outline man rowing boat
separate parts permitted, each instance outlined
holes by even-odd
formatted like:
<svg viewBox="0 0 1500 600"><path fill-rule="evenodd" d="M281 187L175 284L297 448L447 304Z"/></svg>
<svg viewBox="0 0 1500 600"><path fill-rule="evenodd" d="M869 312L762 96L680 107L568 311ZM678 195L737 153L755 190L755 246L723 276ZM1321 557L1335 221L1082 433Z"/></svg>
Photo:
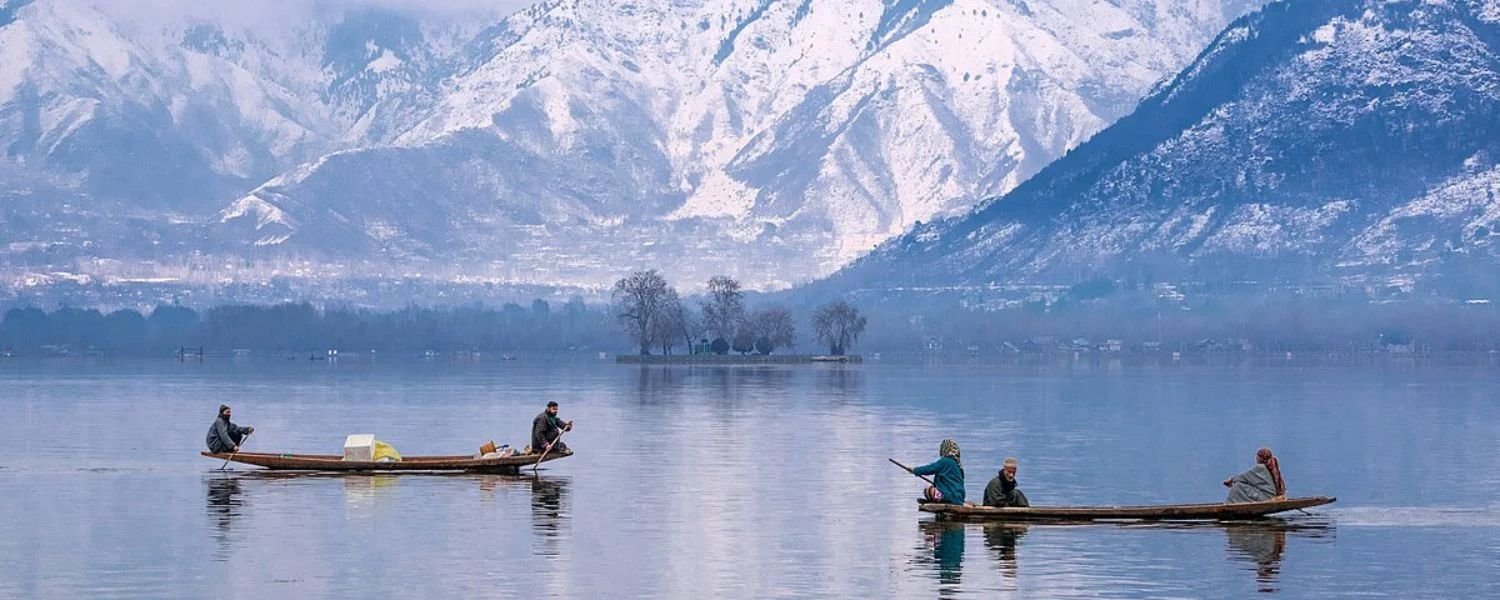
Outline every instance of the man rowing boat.
<svg viewBox="0 0 1500 600"><path fill-rule="evenodd" d="M244 438L254 431L254 427L240 427L231 422L231 408L227 405L220 405L219 413L208 431L206 438L206 443L210 452L215 453L238 452L240 445Z"/></svg>
<svg viewBox="0 0 1500 600"><path fill-rule="evenodd" d="M560 439L563 432L571 431L573 424L572 420L564 421L558 417L559 403L552 401L547 404L547 408L534 419L532 432L531 451L538 454L545 452L550 448L552 453L567 454L571 452L566 445Z"/></svg>
<svg viewBox="0 0 1500 600"><path fill-rule="evenodd" d="M1230 489L1226 502L1231 503L1257 502L1283 498L1286 494L1286 485L1279 468L1279 462L1269 448L1260 448L1256 454L1256 465L1249 470L1225 480L1223 484Z"/></svg>

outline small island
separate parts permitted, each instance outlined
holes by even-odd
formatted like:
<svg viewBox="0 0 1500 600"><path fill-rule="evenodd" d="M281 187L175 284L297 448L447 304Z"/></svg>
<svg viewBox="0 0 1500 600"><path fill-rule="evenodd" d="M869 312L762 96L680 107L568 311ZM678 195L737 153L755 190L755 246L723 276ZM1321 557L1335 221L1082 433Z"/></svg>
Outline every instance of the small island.
<svg viewBox="0 0 1500 600"><path fill-rule="evenodd" d="M747 312L739 281L721 274L710 279L698 310L692 310L659 272L653 269L635 272L617 281L612 290L612 312L638 349L638 353L617 355L616 362L622 364L707 364L714 365L761 364L860 363L863 358L846 352L864 331L868 319L842 298L817 307L810 321L817 343L828 347L827 354L776 354L778 350L796 348L796 326L790 311L784 307L772 306Z"/></svg>

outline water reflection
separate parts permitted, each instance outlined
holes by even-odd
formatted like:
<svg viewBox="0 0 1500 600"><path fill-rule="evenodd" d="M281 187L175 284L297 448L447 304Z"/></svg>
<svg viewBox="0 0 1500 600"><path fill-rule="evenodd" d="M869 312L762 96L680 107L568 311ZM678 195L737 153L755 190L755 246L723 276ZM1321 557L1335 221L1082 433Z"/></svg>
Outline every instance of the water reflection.
<svg viewBox="0 0 1500 600"><path fill-rule="evenodd" d="M205 512L213 521L213 536L218 548L218 559L225 560L238 531L237 522L246 518L251 497L266 495L286 486L339 486L351 515L362 513L371 515L376 507L397 505L396 494L402 487L416 479L428 483L467 482L480 492L481 501L488 502L499 499L510 499L523 493L528 495L532 530L539 538L535 546L537 555L554 557L559 555L562 544L567 539L567 522L570 516L569 490L571 482L568 478L475 474L412 473L396 474L242 471L204 476Z"/></svg>
<svg viewBox="0 0 1500 600"><path fill-rule="evenodd" d="M570 514L569 505L571 479L536 476L474 475L486 501L493 500L501 490L509 491L525 487L529 492L529 503L532 531L539 536L535 554L542 556L555 557L560 555L562 543L566 540L566 526Z"/></svg>
<svg viewBox="0 0 1500 600"><path fill-rule="evenodd" d="M1238 557L1254 564L1259 592L1275 592L1280 565L1286 545L1286 531L1276 528L1251 528L1233 527L1226 530L1230 557Z"/></svg>
<svg viewBox="0 0 1500 600"><path fill-rule="evenodd" d="M215 474L204 477L206 497L206 512L214 522L213 536L221 560L227 554L234 531L234 523L241 516L244 504L242 498L243 492L238 475Z"/></svg>
<svg viewBox="0 0 1500 600"><path fill-rule="evenodd" d="M1254 572L1258 591L1268 593L1277 591L1281 565L1289 536L1305 537L1311 539L1331 539L1334 534L1333 526L1326 522L1311 522L1301 523L1277 520L1228 524L1224 525L1227 541L1228 558L1247 563Z"/></svg>
<svg viewBox="0 0 1500 600"><path fill-rule="evenodd" d="M939 585L939 598L953 597L959 592L962 576L962 564L965 547L965 528L964 524L938 521L924 521L919 524L919 529L922 535L922 545L916 563L933 571L936 575Z"/></svg>
<svg viewBox="0 0 1500 600"><path fill-rule="evenodd" d="M832 365L817 369L816 376L819 387L833 394L841 399L861 397L864 392L864 383L865 373L862 367L842 365Z"/></svg>
<svg viewBox="0 0 1500 600"><path fill-rule="evenodd" d="M681 393L713 391L712 398L735 399L747 394L788 390L797 386L799 378L804 381L810 376L819 388L836 396L857 397L864 392L865 371L857 366L840 365L820 366L759 365L749 366L665 366L640 366L637 371L636 384L639 399L644 403L650 403Z"/></svg>
<svg viewBox="0 0 1500 600"><path fill-rule="evenodd" d="M399 484L399 478L403 475L386 473L374 474L338 474L339 478L343 480L343 488L346 505L352 509L356 509L372 505L393 493Z"/></svg>
<svg viewBox="0 0 1500 600"><path fill-rule="evenodd" d="M530 479L531 485L531 506L532 529L542 537L541 542L538 546L539 554L551 557L559 556L561 543L565 538L565 526L568 514L567 501L569 481L565 479L552 479L536 477Z"/></svg>
<svg viewBox="0 0 1500 600"><path fill-rule="evenodd" d="M924 521L919 524L920 543L912 563L939 583L939 597L953 597L958 591L963 578L963 560L968 527L980 528L989 555L998 563L1002 583L998 589L1013 591L1021 570L1020 548L1022 539L1031 534L1051 528L1056 532L1074 531L1080 528L1121 528L1144 535L1167 535L1167 531L1199 531L1210 535L1214 529L1223 531L1227 542L1226 559L1252 573L1258 592L1278 592L1283 562L1287 558L1288 540L1333 541L1335 534L1333 522L1324 519L1296 520L1267 519L1254 521L1183 523L1115 522L960 523L947 521Z"/></svg>
<svg viewBox="0 0 1500 600"><path fill-rule="evenodd" d="M1002 576L1008 580L1014 580L1018 574L1017 553L1017 545L1021 538L1025 536L1028 530L1028 525L1016 523L1001 523L984 525L984 538L986 547L991 551L998 562Z"/></svg>

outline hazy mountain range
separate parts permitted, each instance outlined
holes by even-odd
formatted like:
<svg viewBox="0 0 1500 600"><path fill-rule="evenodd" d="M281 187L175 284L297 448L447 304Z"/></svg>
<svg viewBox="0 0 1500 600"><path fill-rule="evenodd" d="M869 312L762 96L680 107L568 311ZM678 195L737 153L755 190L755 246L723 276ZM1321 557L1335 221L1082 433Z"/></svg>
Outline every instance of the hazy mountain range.
<svg viewBox="0 0 1500 600"><path fill-rule="evenodd" d="M10 272L60 270L112 276L195 278L207 283L280 275L400 274L522 282L601 284L632 267L657 265L688 281L727 271L760 286L789 284L826 274L919 222L965 214L982 198L999 197L1134 108L1153 87L1189 63L1229 22L1259 3L1242 0L685 0L650 3L580 0L548 1L509 15L472 6L439 12L343 3L272 3L254 19L232 18L202 10L132 12L127 5L79 0L0 0L0 262ZM1243 47L1269 47L1271 35L1241 36L1272 17L1259 17L1220 36L1217 48L1151 98L1138 114L1167 109L1172 119L1151 124L1152 140L1195 125L1178 96L1194 98L1204 73L1231 80L1236 72L1201 68ZM1164 158L1119 167L1204 187L1203 174ZM1105 163L1150 140L1075 153L1058 166ZM1250 107L1217 117L1224 127L1261 127ZM1205 217L1213 224L1240 212L1238 204ZM1265 191L1290 178L1256 180L1243 184ZM1018 195L1017 207L1038 205L1034 191ZM1102 240L1076 250L1115 248ZM1369 247L1392 243L1371 232ZM1270 211L1261 219L1303 218Z"/></svg>

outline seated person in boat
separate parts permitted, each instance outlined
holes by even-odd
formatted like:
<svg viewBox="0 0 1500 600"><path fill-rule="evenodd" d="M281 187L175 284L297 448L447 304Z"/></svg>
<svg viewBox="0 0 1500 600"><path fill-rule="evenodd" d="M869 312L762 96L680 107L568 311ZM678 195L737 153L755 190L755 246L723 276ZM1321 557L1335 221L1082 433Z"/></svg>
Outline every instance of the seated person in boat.
<svg viewBox="0 0 1500 600"><path fill-rule="evenodd" d="M1258 502L1285 498L1286 486L1280 470L1278 461L1269 448L1260 448L1256 454L1256 465L1247 471L1225 480L1223 484L1230 489L1226 502L1234 503Z"/></svg>
<svg viewBox="0 0 1500 600"><path fill-rule="evenodd" d="M206 441L209 451L213 453L221 453L238 452L240 445L244 438L254 431L253 427L243 427L236 425L230 421L232 411L228 405L220 405L218 417L214 421L207 433Z"/></svg>
<svg viewBox="0 0 1500 600"><path fill-rule="evenodd" d="M911 469L916 475L931 475L936 486L929 486L925 491L924 497L927 501L963 505L965 500L965 486L959 447L955 441L948 439L941 442L939 451L940 457L935 462Z"/></svg>
<svg viewBox="0 0 1500 600"><path fill-rule="evenodd" d="M571 453L566 444L560 441L561 434L566 431L571 431L573 424L572 420L564 421L558 417L559 407L558 402L552 401L547 404L547 408L534 419L532 432L531 449L532 453L540 454L546 452L550 446L552 452L563 454Z"/></svg>
<svg viewBox="0 0 1500 600"><path fill-rule="evenodd" d="M992 507L1029 507L1029 501L1023 492L1019 490L1016 476L1019 462L1014 458L1006 458L1001 469L996 477L992 479L986 487L984 495L984 505Z"/></svg>

